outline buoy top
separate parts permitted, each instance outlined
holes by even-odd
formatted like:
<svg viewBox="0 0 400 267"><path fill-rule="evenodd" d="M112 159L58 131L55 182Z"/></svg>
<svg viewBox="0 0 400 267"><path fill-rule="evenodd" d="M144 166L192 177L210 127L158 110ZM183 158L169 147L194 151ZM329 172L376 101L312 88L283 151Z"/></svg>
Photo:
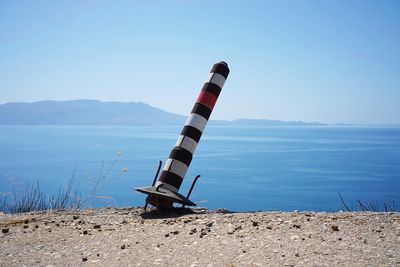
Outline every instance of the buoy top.
<svg viewBox="0 0 400 267"><path fill-rule="evenodd" d="M221 75L226 79L229 73L229 71L228 64L226 62L222 61L218 62L219 63L214 64L210 72L215 73L217 73Z"/></svg>

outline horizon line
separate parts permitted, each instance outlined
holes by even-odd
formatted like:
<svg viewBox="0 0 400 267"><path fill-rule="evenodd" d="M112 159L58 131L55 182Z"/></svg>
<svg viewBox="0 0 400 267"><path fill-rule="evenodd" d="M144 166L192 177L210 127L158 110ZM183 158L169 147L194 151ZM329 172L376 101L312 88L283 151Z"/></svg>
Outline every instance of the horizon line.
<svg viewBox="0 0 400 267"><path fill-rule="evenodd" d="M316 124L321 124L321 126L347 126L370 127L378 126L387 127L400 127L400 123L353 123L335 122L331 123L315 121L300 120L292 119L288 120L282 119L258 118L252 118L241 117L233 119L212 119L209 121L220 121L233 122L242 120L265 121L295 122L307 123L311 124L315 123ZM92 99L86 98L77 99L59 100L48 99L32 101L12 101L0 103L0 106L8 104L32 104L42 102L62 102L85 101L90 101L104 103L125 103L127 104L132 103L139 104L143 104L162 110L162 111L182 116L187 117L187 115L177 113L168 111L142 101L126 101L106 100Z"/></svg>

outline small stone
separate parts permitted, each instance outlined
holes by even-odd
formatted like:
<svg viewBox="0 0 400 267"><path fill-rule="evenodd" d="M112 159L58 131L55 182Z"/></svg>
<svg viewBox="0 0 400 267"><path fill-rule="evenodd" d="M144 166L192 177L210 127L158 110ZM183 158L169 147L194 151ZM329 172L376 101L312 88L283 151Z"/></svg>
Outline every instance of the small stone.
<svg viewBox="0 0 400 267"><path fill-rule="evenodd" d="M254 227L259 226L259 223L255 221L252 221L252 226Z"/></svg>
<svg viewBox="0 0 400 267"><path fill-rule="evenodd" d="M224 214L231 213L229 210L222 208L217 209L215 212L218 213L220 213Z"/></svg>
<svg viewBox="0 0 400 267"><path fill-rule="evenodd" d="M87 257L83 257L82 260L84 262L85 262L89 259Z"/></svg>
<svg viewBox="0 0 400 267"><path fill-rule="evenodd" d="M195 233L197 233L197 229L195 228L194 228L190 230L189 234L192 235Z"/></svg>
<svg viewBox="0 0 400 267"><path fill-rule="evenodd" d="M233 234L235 230L235 227L231 224L228 225L227 233L229 234Z"/></svg>
<svg viewBox="0 0 400 267"><path fill-rule="evenodd" d="M295 253L295 257L299 257L299 253Z"/></svg>
<svg viewBox="0 0 400 267"><path fill-rule="evenodd" d="M177 231L173 231L170 233L176 235L180 232L176 230Z"/></svg>
<svg viewBox="0 0 400 267"><path fill-rule="evenodd" d="M302 227L300 225L294 224L293 227L294 228L300 229Z"/></svg>
<svg viewBox="0 0 400 267"><path fill-rule="evenodd" d="M214 222L209 222L207 223L206 224L207 227L212 227L213 223Z"/></svg>
<svg viewBox="0 0 400 267"><path fill-rule="evenodd" d="M290 240L295 240L299 239L299 236L295 235L292 235L290 238Z"/></svg>
<svg viewBox="0 0 400 267"><path fill-rule="evenodd" d="M87 235L88 233L88 231L87 230L83 230L82 234L83 232L83 235Z"/></svg>
<svg viewBox="0 0 400 267"><path fill-rule="evenodd" d="M28 225L24 225L23 228L26 229L30 227Z"/></svg>
<svg viewBox="0 0 400 267"><path fill-rule="evenodd" d="M123 250L124 249L126 249L126 245L124 244L119 247Z"/></svg>
<svg viewBox="0 0 400 267"><path fill-rule="evenodd" d="M79 216L77 215L73 215L73 220L75 220L79 219Z"/></svg>
<svg viewBox="0 0 400 267"><path fill-rule="evenodd" d="M24 222L24 224L28 224L29 223L29 219L25 219Z"/></svg>
<svg viewBox="0 0 400 267"><path fill-rule="evenodd" d="M207 235L207 233L203 231L201 232L199 237L201 238L205 235Z"/></svg>
<svg viewBox="0 0 400 267"><path fill-rule="evenodd" d="M339 231L339 230L338 226L334 225L332 227L333 232L334 231Z"/></svg>
<svg viewBox="0 0 400 267"><path fill-rule="evenodd" d="M37 229L38 227L39 229L39 225L35 224L37 225L33 226Z"/></svg>
<svg viewBox="0 0 400 267"><path fill-rule="evenodd" d="M92 227L95 229L100 229L101 227L101 225L99 224L97 224Z"/></svg>
<svg viewBox="0 0 400 267"><path fill-rule="evenodd" d="M9 233L9 228L3 228L2 231L2 233L7 234L5 233Z"/></svg>
<svg viewBox="0 0 400 267"><path fill-rule="evenodd" d="M166 239L167 238L171 235L168 233L166 234L165 235Z"/></svg>

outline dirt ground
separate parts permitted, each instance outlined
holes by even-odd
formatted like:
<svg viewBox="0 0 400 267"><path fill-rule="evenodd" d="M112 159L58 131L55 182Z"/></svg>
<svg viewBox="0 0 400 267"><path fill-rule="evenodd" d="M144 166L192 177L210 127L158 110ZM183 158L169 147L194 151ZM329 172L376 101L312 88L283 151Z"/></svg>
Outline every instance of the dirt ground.
<svg viewBox="0 0 400 267"><path fill-rule="evenodd" d="M341 213L306 212L275 212L231 213L224 211L210 211L201 209L172 212L161 218L154 212L145 213L139 208L109 208L77 211L51 212L44 212L14 215L0 214L0 266L236 266L400 266L400 213L345 212Z"/></svg>

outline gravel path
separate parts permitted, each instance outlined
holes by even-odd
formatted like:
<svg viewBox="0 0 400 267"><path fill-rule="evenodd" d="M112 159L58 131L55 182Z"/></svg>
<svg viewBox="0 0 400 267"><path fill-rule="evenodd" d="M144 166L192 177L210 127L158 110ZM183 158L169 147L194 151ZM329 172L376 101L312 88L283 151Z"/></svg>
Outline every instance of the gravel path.
<svg viewBox="0 0 400 267"><path fill-rule="evenodd" d="M168 214L168 218L158 218L153 213L143 214L141 209L135 208L117 209L116 208L78 211L32 213L11 216L0 214L0 266L186 266L400 266L400 213L369 213L275 212L235 213L214 212L198 209L190 214Z"/></svg>

